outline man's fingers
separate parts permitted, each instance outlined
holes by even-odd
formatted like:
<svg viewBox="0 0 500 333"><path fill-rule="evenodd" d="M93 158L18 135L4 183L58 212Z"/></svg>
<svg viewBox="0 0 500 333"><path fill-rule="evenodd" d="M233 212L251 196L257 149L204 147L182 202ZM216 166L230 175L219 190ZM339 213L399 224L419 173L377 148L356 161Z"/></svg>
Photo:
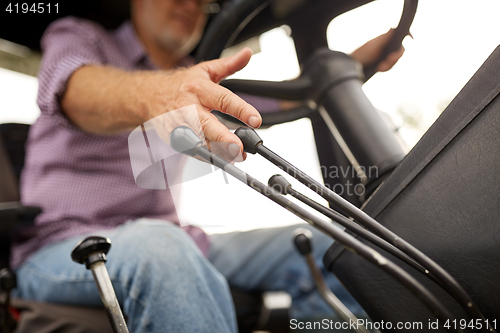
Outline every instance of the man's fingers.
<svg viewBox="0 0 500 333"><path fill-rule="evenodd" d="M227 127L220 123L214 115L209 112L202 111L199 112L199 116L205 138L211 143L209 148L215 153L229 160L235 160L241 161L245 159L242 158L243 146L241 140L236 135L229 131Z"/></svg>
<svg viewBox="0 0 500 333"><path fill-rule="evenodd" d="M198 88L197 95L202 105L210 109L214 109L231 115L254 128L258 128L262 124L262 119L258 111L252 106L226 88L208 81L203 81Z"/></svg>
<svg viewBox="0 0 500 333"><path fill-rule="evenodd" d="M205 137L214 151L228 160L232 161L237 160L244 160L246 155L243 151L243 146L239 138L234 134L225 126L209 111L214 109L231 115L254 128L258 128L262 124L262 119L258 111L252 106L229 90L219 85L218 82L246 66L251 57L252 53L249 48L245 48L233 56L226 58L201 63L193 68L193 73L199 73L200 69L208 75L209 81L206 76L193 79L183 85L183 91L188 96L194 97L198 100L195 104L199 103L198 114L202 129Z"/></svg>
<svg viewBox="0 0 500 333"><path fill-rule="evenodd" d="M403 46L401 46L398 50L391 53L387 56L385 60L380 63L377 68L378 71L382 72L387 71L393 67L402 56L403 55L405 50Z"/></svg>
<svg viewBox="0 0 500 333"><path fill-rule="evenodd" d="M220 82L222 80L228 76L231 75L245 67L248 63L252 55L252 52L250 48L247 47L232 56L202 63L199 65L208 73L211 80L216 83Z"/></svg>
<svg viewBox="0 0 500 333"><path fill-rule="evenodd" d="M245 48L231 57L201 63L198 66L208 74L210 80L197 80L194 84L190 84L188 89L196 94L199 101L202 105L210 109L214 109L233 116L250 126L257 129L261 124L262 120L260 115L256 109L239 97L227 89L218 85L219 81L245 67L251 57L252 53L251 48Z"/></svg>

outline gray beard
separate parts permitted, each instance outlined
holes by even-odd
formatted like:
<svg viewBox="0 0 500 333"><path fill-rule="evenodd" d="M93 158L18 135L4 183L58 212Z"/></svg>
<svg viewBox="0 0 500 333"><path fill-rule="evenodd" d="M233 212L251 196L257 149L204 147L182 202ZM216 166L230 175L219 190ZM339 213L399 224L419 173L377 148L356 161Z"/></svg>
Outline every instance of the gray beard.
<svg viewBox="0 0 500 333"><path fill-rule="evenodd" d="M180 38L174 35L170 29L164 29L161 33L157 38L157 41L161 47L165 50L172 52L180 56L186 56L192 51L199 41L202 33L195 33L191 36L185 37Z"/></svg>

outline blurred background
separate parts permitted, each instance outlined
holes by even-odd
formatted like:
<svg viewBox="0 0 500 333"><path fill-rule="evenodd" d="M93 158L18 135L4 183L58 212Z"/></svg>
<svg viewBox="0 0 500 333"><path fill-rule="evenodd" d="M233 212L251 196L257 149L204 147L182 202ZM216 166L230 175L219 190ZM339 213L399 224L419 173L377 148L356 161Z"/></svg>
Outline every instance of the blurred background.
<svg viewBox="0 0 500 333"><path fill-rule="evenodd" d="M423 134L491 53L500 43L500 21L497 16L500 11L500 2L495 0L479 0L474 2L463 0L421 0L411 30L414 39L408 37L404 40L405 54L390 72L376 74L364 87L364 91L375 106L391 118L409 151ZM185 182L181 185L181 197L175 204L182 222L201 225L210 233L278 226L299 222L295 216L229 176L225 178L220 170L199 178ZM402 0L378 0L342 15L332 21L328 29L329 48L349 53L370 39L397 25L403 5ZM292 40L286 26L265 33L258 38L259 52L254 55L249 65L232 77L239 78L280 81L298 77L299 69ZM321 182L321 173L309 120L300 120L259 131L265 145ZM34 123L39 113L36 100L38 86L36 77L0 67L0 123L11 122ZM4 64L13 56L27 58L22 72L36 75L36 62L40 55L0 39L0 56ZM266 184L268 177L281 171L259 156L249 155L246 161L237 165ZM189 161L186 168L186 174L200 162ZM291 183L299 189L296 182Z"/></svg>

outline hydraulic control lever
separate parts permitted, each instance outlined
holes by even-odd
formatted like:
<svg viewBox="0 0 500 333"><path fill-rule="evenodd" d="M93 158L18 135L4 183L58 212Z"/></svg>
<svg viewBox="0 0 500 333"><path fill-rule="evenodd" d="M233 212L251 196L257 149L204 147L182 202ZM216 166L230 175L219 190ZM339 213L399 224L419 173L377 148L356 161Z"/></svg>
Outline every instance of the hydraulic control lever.
<svg viewBox="0 0 500 333"><path fill-rule="evenodd" d="M439 281L439 285L455 299L469 316L472 319L485 322L486 318L479 308L466 291L453 276L452 276L436 262L412 245L381 224L363 211L349 202L333 191L317 181L263 145L263 141L253 129L245 127L240 127L235 132L242 142L244 146L244 151L253 154L258 153L309 188L313 190L334 206L349 215L356 221L371 231L378 236L399 249L425 268L424 274L428 275L432 274L435 279ZM487 328L482 327L482 332L496 332Z"/></svg>
<svg viewBox="0 0 500 333"><path fill-rule="evenodd" d="M312 253L312 233L308 230L303 228L299 228L294 231L294 236L293 241L295 246L299 252L304 258L308 266L314 281L321 296L330 307L345 321L349 323L356 323L355 327L352 331L359 333L370 333L363 324L358 324L358 319L336 296L328 287L319 268L316 263Z"/></svg>
<svg viewBox="0 0 500 333"><path fill-rule="evenodd" d="M453 320L450 313L434 295L418 281L405 271L394 263L383 256L378 252L364 244L349 234L335 226L330 221L326 221L318 217L307 210L288 200L277 191L267 186L214 153L210 152L203 144L200 138L196 135L192 129L184 126L179 126L173 130L170 136L170 143L173 149L178 152L186 154L190 156L198 156L207 162L217 167L222 169L234 177L289 211L301 218L340 243L348 250L364 258L389 274L414 293L433 313L438 318L444 322L447 320ZM458 327L452 329L456 332L464 332Z"/></svg>
<svg viewBox="0 0 500 333"><path fill-rule="evenodd" d="M106 259L106 255L111 246L111 241L107 238L92 236L86 238L76 245L71 254L72 260L81 264L85 264L86 268L91 270L99 292L102 301L104 305L114 333L129 333L128 329L117 299L107 270L105 265Z"/></svg>

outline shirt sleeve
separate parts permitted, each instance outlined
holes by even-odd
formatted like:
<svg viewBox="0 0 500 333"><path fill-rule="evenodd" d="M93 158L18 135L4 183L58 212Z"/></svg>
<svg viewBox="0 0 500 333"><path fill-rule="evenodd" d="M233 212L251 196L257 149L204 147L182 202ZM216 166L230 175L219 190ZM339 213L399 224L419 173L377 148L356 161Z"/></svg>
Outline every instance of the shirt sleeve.
<svg viewBox="0 0 500 333"><path fill-rule="evenodd" d="M74 71L85 65L97 64L101 65L106 64L106 59L102 50L102 40L106 33L104 29L97 24L89 21L73 17L68 17L56 21L49 26L42 37L41 45L43 56L38 76L39 84L37 103L42 113L57 117L60 124L72 126L67 118L61 113L60 100L66 90L67 82Z"/></svg>

